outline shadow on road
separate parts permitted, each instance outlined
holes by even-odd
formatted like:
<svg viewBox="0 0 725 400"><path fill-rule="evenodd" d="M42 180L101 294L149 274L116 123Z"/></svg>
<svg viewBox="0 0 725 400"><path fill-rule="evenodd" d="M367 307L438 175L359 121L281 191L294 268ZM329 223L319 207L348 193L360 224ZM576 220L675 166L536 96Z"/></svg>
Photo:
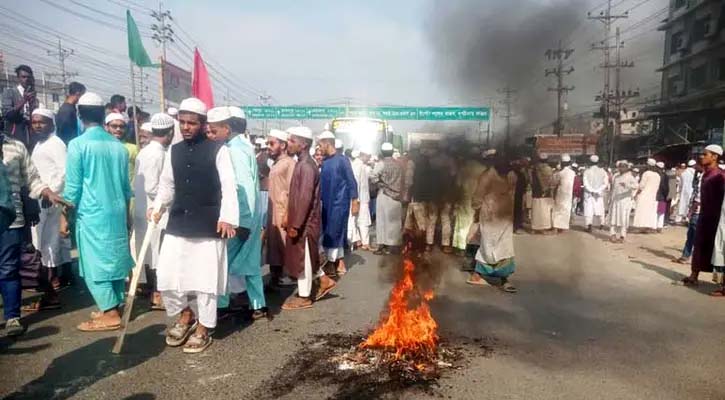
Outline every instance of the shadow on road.
<svg viewBox="0 0 725 400"><path fill-rule="evenodd" d="M65 399L70 398L86 388L105 378L125 370L133 368L160 354L166 346L161 333L165 330L165 325L157 324L145 328L136 333L128 335L125 340L126 344L122 355L115 355L110 352L116 337L109 337L98 340L61 356L52 361L42 376L26 384L15 392L9 395L6 399ZM151 399L148 394L139 394L127 398L132 399Z"/></svg>
<svg viewBox="0 0 725 400"><path fill-rule="evenodd" d="M637 260L629 260L633 263L641 265L645 269L655 272L671 280L675 284L683 279L687 275L662 267ZM708 295L713 291L719 288L718 286L713 283L700 279L699 285L694 287L690 286L684 287L702 294Z"/></svg>
<svg viewBox="0 0 725 400"><path fill-rule="evenodd" d="M670 254L667 252L663 250L653 249L647 247L641 246L640 245L639 249L647 252L657 257L665 259L669 261L676 257L678 256L676 255Z"/></svg>

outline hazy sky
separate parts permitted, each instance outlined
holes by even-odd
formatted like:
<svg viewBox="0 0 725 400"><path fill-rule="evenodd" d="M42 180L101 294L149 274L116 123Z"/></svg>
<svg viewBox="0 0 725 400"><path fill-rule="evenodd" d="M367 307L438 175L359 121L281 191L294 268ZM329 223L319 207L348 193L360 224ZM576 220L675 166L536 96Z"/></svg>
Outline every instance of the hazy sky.
<svg viewBox="0 0 725 400"><path fill-rule="evenodd" d="M199 47L210 66L218 103L225 103L227 89L233 103L256 104L258 93L270 94L276 104L341 104L348 97L353 103L411 105L475 104L497 93L482 93L477 100L451 86L439 54L432 50L431 26L438 17L437 3L429 0L364 1L300 0L189 1L172 0L163 2L181 28L172 26L186 44ZM0 32L4 37L1 45L8 65L26 62L39 71L58 72L58 59L46 55L55 39L52 29L72 37L63 44L76 51L67 61L67 70L79 72L77 80L87 83L88 88L109 96L112 92L130 93L126 52L124 5L130 8L144 35L153 22L148 9L159 7L157 2L138 0L4 0L0 6ZM570 98L572 112L593 106L591 83L601 81L601 71L594 69L602 56L589 52L589 39L594 40L601 35L602 25L583 16L581 26L572 27L577 71L572 79L579 89ZM631 86L640 87L656 85L660 77L654 71L661 59L662 34L654 30L657 20L630 31L636 41L632 47L640 65ZM629 9L638 4L630 19L621 23L622 28L633 24L664 7L667 0L615 0L619 10ZM175 43L168 52L169 59L183 67L190 68L192 53L181 43ZM158 100L157 71L148 71L148 97ZM150 38L145 38L146 48L153 57L158 57L159 49ZM18 27L17 16L7 9L19 14L31 23ZM480 12L485 13L485 8L495 0L480 0ZM404 124L407 130L421 128L424 123ZM545 91L548 81L542 79L539 90ZM545 0L531 0L543 3L558 3ZM153 104L147 108L154 110L159 105Z"/></svg>

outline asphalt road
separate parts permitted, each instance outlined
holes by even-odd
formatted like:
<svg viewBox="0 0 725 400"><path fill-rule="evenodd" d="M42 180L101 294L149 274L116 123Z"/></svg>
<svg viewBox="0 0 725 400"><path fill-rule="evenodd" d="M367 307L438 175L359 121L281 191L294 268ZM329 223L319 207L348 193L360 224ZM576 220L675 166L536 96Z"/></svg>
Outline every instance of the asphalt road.
<svg viewBox="0 0 725 400"><path fill-rule="evenodd" d="M414 389L386 394L389 398L518 399L725 399L725 389L720 383L719 360L723 345L722 324L725 302L705 295L712 286L705 282L696 290L671 285L689 269L667 261L677 253L684 239L684 228L671 228L661 235L632 235L625 245L605 243L603 232L592 235L576 230L560 236L516 236L517 271L513 278L520 292L510 296L495 289L467 286L457 259L437 254L434 262L444 271L432 307L444 339L479 338L492 344L492 354L469 356L463 369L446 373L432 393ZM115 334L82 334L73 329L92 311L89 294L75 288L63 291L64 310L29 316L29 333L16 342L0 338L0 397L39 399L121 399L250 398L264 392L274 377L292 373L283 367L318 333L365 333L375 325L392 285L392 266L367 252L348 256L351 268L331 297L309 310L277 313L272 321L258 321L250 325L237 317L220 325L213 346L201 355L183 355L179 349L164 348L163 332L169 320L160 312L142 312L131 324L124 354L115 357L110 352ZM290 388L282 398L331 398L337 391L335 383ZM276 307L282 299L275 295L269 301Z"/></svg>

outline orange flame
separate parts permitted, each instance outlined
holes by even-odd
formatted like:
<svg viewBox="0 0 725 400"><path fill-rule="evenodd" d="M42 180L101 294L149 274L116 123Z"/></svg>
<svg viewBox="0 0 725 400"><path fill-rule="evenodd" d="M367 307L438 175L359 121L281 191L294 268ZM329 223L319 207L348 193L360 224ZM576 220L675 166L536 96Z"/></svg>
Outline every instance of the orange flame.
<svg viewBox="0 0 725 400"><path fill-rule="evenodd" d="M410 260L404 259L404 275L396 284L391 293L389 301L389 311L387 317L382 319L377 327L362 344L362 347L375 348L382 348L395 350L395 357L399 359L406 354L430 356L434 354L439 339L437 332L438 325L431 315L428 303L434 296L432 291L427 291L421 295L416 289L413 274L415 266ZM411 308L410 301L418 299L419 305Z"/></svg>

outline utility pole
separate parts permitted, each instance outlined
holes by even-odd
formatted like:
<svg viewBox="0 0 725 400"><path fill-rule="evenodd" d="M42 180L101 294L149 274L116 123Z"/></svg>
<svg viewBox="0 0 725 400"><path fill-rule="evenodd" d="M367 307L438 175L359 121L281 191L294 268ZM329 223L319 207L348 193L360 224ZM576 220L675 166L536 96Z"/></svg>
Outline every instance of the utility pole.
<svg viewBox="0 0 725 400"><path fill-rule="evenodd" d="M609 127L611 91L610 90L610 50L614 47L610 45L612 25L615 20L629 17L627 12L620 15L614 15L611 13L612 9L612 0L608 0L605 10L600 12L599 15L593 16L589 12L587 15L588 19L601 21L604 25L604 39L599 47L595 44L592 45L592 50L602 50L604 55L604 86L601 97L603 113L604 133L610 148L608 164L611 166L613 163L614 131Z"/></svg>
<svg viewBox="0 0 725 400"><path fill-rule="evenodd" d="M272 96L265 94L263 94L258 96L259 102L260 100L261 105L265 106L269 105L272 98ZM264 119L263 122L263 131L262 136L266 136L268 132L267 127L268 123L268 119Z"/></svg>
<svg viewBox="0 0 725 400"><path fill-rule="evenodd" d="M162 112L165 112L166 108L164 92L164 65L166 61L166 42L174 43L174 33L167 21L173 21L169 10L163 10L163 3L159 1L158 11L153 10L150 15L159 23L152 24L151 29L153 33L152 38L162 48L161 56L160 81L159 85L160 95L160 108Z"/></svg>
<svg viewBox="0 0 725 400"><path fill-rule="evenodd" d="M67 78L79 75L76 73L67 72L65 65L65 60L70 56L74 54L74 50L65 48L62 45L61 39L58 37L58 43L57 52L55 52L48 50L47 53L50 56L57 56L59 61L59 65L61 70L61 74L49 73L46 75L53 76L60 76L63 86L63 90L65 90L67 83Z"/></svg>
<svg viewBox="0 0 725 400"><path fill-rule="evenodd" d="M505 96L503 102L506 111L503 116L506 120L505 141L504 148L508 149L510 145L510 138L511 118L513 115L511 111L511 106L514 100L513 95L517 93L517 90L512 89L508 84L506 87L497 91Z"/></svg>
<svg viewBox="0 0 725 400"><path fill-rule="evenodd" d="M560 137L563 132L563 115L562 98L570 91L574 90L575 86L564 86L564 76L573 73L575 68L571 65L569 69L564 69L564 60L568 59L574 51L573 49L563 49L561 39L556 49L548 49L545 53L546 57L550 60L554 59L557 60L557 68L545 69L545 76L554 75L557 77L557 88L548 88L548 91L552 91L557 92L557 117L554 129L556 135Z"/></svg>

